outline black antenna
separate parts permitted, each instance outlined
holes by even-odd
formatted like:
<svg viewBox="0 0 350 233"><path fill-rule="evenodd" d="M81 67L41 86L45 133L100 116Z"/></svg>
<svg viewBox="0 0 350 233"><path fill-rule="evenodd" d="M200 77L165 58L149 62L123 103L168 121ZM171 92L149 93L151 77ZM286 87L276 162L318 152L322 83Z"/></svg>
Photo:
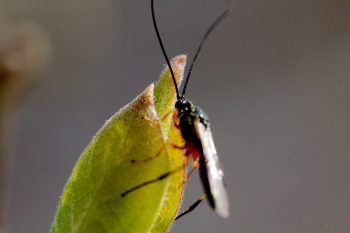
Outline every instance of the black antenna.
<svg viewBox="0 0 350 233"><path fill-rule="evenodd" d="M173 70L168 57L165 50L162 40L160 36L156 22L154 10L154 0L151 0L151 5L152 17L154 26L157 36L160 46L167 63L170 70L170 71L174 84L177 96L177 99L181 99L180 98L179 92L175 77Z"/></svg>
<svg viewBox="0 0 350 233"><path fill-rule="evenodd" d="M205 41L213 30L222 22L225 17L229 15L231 11L229 10L227 10L221 14L217 19L210 27L205 34L202 39L199 46L193 59L189 70L188 72L181 97L185 97L184 96L191 73L195 62L200 52ZM153 0L152 1L153 3Z"/></svg>

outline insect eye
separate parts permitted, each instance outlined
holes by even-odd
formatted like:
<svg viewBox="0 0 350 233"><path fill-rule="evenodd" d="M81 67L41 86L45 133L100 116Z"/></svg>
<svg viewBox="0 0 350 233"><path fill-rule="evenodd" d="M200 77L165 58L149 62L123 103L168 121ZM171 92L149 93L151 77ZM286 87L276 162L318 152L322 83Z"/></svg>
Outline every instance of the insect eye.
<svg viewBox="0 0 350 233"><path fill-rule="evenodd" d="M175 107L176 108L179 110L186 110L190 109L191 105L186 99L180 99L176 102Z"/></svg>
<svg viewBox="0 0 350 233"><path fill-rule="evenodd" d="M183 107L183 102L182 104L181 100L178 100L175 105L175 108L178 109L182 109Z"/></svg>

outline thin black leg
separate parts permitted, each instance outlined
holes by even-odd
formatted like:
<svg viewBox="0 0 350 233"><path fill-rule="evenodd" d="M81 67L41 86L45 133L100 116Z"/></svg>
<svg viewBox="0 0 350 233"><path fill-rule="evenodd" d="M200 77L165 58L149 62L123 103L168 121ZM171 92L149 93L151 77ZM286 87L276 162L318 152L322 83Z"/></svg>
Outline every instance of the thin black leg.
<svg viewBox="0 0 350 233"><path fill-rule="evenodd" d="M121 197L124 197L130 193L138 189L150 184L160 181L177 172L182 169L183 169L183 166L181 166L162 175L154 179L147 181L136 186L126 191L121 194Z"/></svg>
<svg viewBox="0 0 350 233"><path fill-rule="evenodd" d="M202 201L206 199L206 195L201 196L195 203L194 203L188 208L175 218L175 220L176 220L193 211Z"/></svg>
<svg viewBox="0 0 350 233"><path fill-rule="evenodd" d="M165 148L167 146L165 145L156 153L157 154L151 157L146 158L142 160L139 160L131 159L130 162L133 163L147 162L159 157Z"/></svg>

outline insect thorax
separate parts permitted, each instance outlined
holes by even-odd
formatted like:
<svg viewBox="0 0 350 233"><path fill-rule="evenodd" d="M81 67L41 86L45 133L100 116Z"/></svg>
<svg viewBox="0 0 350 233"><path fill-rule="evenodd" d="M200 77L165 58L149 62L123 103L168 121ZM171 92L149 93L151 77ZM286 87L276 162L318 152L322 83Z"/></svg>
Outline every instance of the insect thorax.
<svg viewBox="0 0 350 233"><path fill-rule="evenodd" d="M198 136L195 130L194 121L198 120L207 127L209 123L208 117L207 116L205 112L200 108L196 106L190 101L184 98L181 98L176 102L175 106L178 111L178 116L181 132L183 137L185 141L190 142L194 143L192 144L197 144Z"/></svg>

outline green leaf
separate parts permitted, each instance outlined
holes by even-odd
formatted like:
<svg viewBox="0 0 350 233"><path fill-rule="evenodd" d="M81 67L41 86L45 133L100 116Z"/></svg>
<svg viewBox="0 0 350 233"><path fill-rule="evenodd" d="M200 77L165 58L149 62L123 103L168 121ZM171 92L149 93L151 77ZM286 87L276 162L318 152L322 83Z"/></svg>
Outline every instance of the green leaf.
<svg viewBox="0 0 350 233"><path fill-rule="evenodd" d="M175 216L181 201L184 174L183 163L183 152L168 145L173 143L181 144L182 140L179 130L175 128L171 119L174 110L175 90L168 68L162 72L161 78L155 86L151 85L133 101L120 110L102 127L82 153L64 189L52 228L52 233L119 233L167 232ZM172 66L175 72L178 84L182 79L187 56L181 55L172 60ZM178 171L167 178L142 187L122 197L122 193L138 185L156 178L172 170Z"/></svg>

